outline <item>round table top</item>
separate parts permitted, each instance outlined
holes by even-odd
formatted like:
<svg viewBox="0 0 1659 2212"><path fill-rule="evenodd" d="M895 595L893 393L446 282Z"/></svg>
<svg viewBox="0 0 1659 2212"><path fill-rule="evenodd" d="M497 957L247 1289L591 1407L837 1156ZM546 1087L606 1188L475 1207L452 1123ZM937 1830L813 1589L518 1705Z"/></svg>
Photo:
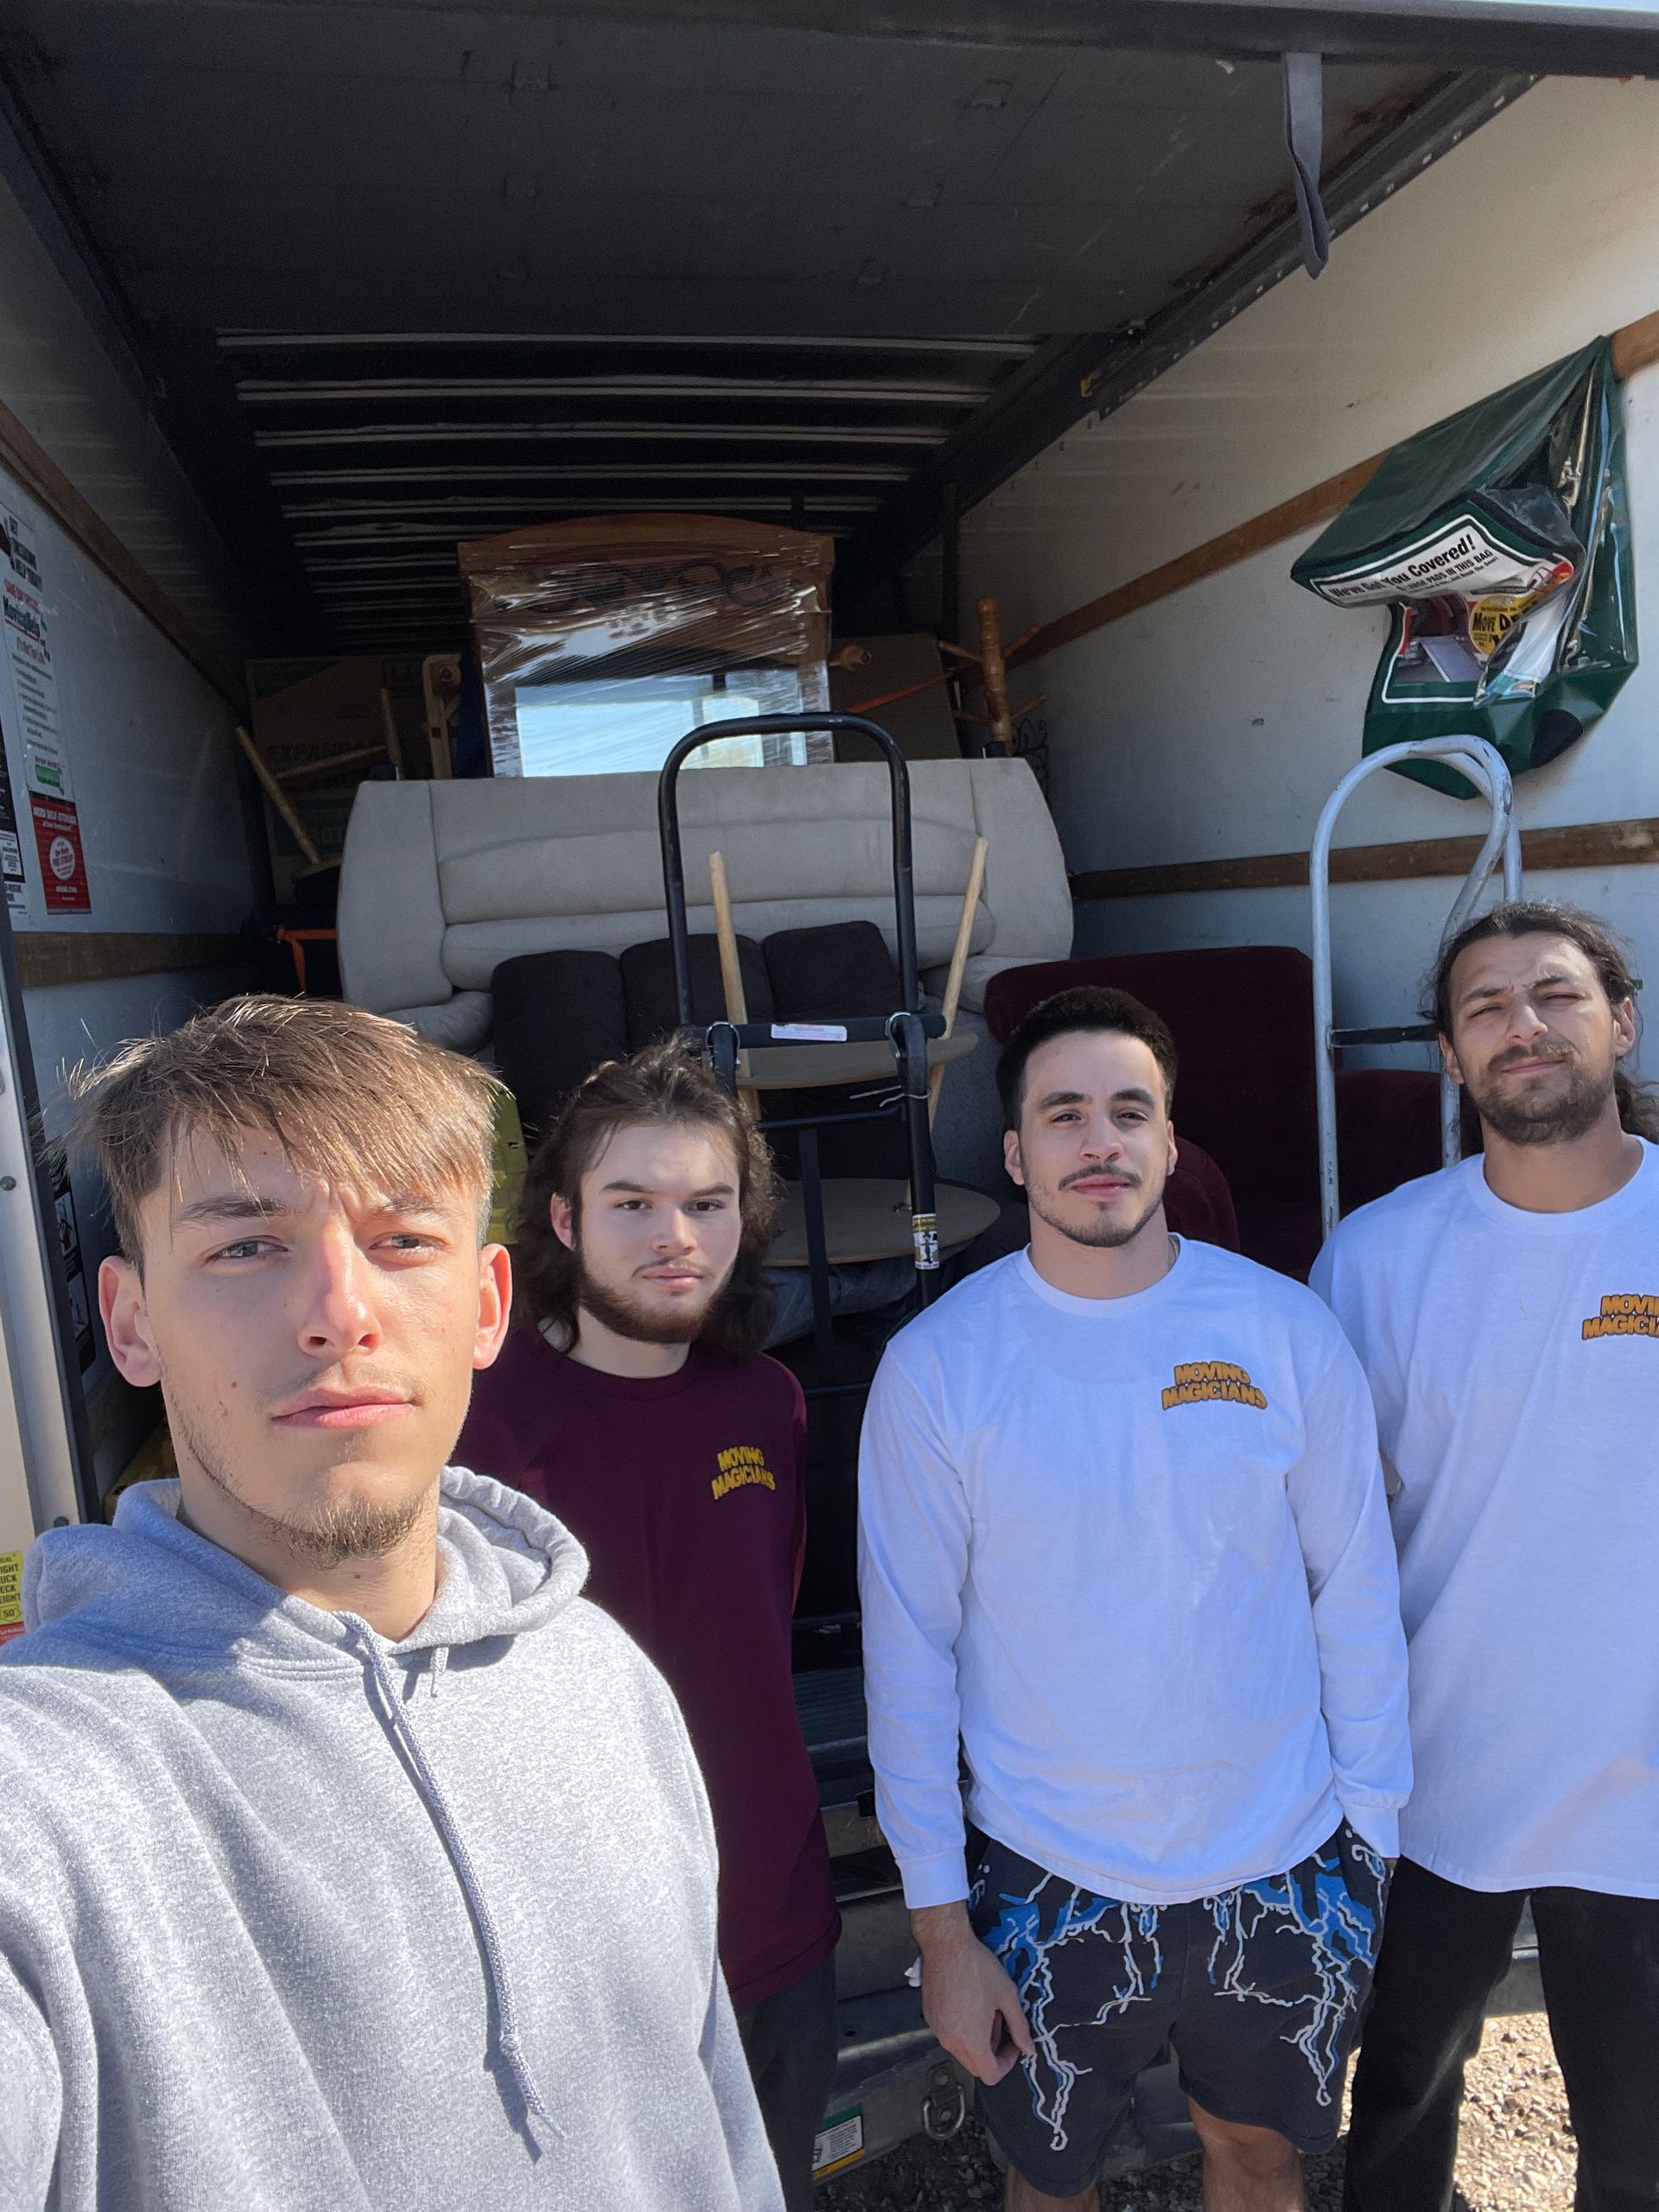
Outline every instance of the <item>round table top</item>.
<svg viewBox="0 0 1659 2212"><path fill-rule="evenodd" d="M885 1039L868 1043L832 1042L785 1044L753 1048L748 1054L749 1070L740 1077L745 1087L758 1090L801 1090L844 1084L880 1083L896 1073L892 1047ZM979 1039L974 1030L963 1027L947 1037L927 1040L927 1061L930 1068L959 1060L976 1049Z"/></svg>
<svg viewBox="0 0 1659 2212"><path fill-rule="evenodd" d="M832 1265L911 1255L912 1249L909 1186L903 1179L826 1178L822 1184L828 1257ZM936 1185L936 1207L942 1249L954 1249L969 1243L997 1218L997 1202L976 1190L942 1182ZM769 1266L802 1268L808 1265L802 1187L798 1183L787 1183L785 1191L779 1230L766 1255Z"/></svg>

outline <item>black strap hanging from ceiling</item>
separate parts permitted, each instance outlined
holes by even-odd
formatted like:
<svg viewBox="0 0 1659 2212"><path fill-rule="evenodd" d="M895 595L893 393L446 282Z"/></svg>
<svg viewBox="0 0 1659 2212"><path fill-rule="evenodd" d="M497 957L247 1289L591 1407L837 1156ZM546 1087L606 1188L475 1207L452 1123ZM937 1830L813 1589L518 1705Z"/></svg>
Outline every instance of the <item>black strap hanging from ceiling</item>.
<svg viewBox="0 0 1659 2212"><path fill-rule="evenodd" d="M1297 209L1301 232L1304 264L1310 276L1316 278L1329 262L1330 228L1320 195L1323 131L1323 66L1320 54L1287 51L1283 56L1284 122L1286 139L1292 162Z"/></svg>

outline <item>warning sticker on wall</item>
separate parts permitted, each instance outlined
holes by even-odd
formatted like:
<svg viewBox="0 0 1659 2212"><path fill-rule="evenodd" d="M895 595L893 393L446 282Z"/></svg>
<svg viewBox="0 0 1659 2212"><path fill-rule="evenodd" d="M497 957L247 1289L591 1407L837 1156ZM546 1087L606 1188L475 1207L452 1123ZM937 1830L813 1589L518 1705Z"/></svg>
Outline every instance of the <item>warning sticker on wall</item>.
<svg viewBox="0 0 1659 2212"><path fill-rule="evenodd" d="M0 1644L22 1633L22 1580L23 1554L16 1552L0 1552Z"/></svg>
<svg viewBox="0 0 1659 2212"><path fill-rule="evenodd" d="M73 802L54 802L30 791L29 801L41 867L44 904L48 912L89 912L91 904L77 812Z"/></svg>
<svg viewBox="0 0 1659 2212"><path fill-rule="evenodd" d="M45 613L39 594L22 584L14 574L0 577L0 604L3 610L4 639L17 704L26 766L26 780L30 788L64 798L70 796L70 781L58 716L56 678L48 640Z"/></svg>
<svg viewBox="0 0 1659 2212"><path fill-rule="evenodd" d="M3 728L0 728L0 881L3 881L7 906L15 913L27 912L27 892L24 869Z"/></svg>
<svg viewBox="0 0 1659 2212"><path fill-rule="evenodd" d="M48 913L90 911L91 900L70 772L59 717L57 680L48 637L41 571L30 526L10 510L0 509L0 621L18 720L15 736L22 745L24 784L29 794L41 861L44 904Z"/></svg>
<svg viewBox="0 0 1659 2212"><path fill-rule="evenodd" d="M815 2137L811 2173L817 2179L853 2163L863 2155L864 2136L861 2107L827 2118Z"/></svg>

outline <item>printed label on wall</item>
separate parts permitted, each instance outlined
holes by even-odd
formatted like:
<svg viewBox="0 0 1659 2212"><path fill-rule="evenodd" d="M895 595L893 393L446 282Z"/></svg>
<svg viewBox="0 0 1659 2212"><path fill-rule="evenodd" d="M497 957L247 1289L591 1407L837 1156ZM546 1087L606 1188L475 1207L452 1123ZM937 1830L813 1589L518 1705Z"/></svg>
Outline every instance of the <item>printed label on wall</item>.
<svg viewBox="0 0 1659 2212"><path fill-rule="evenodd" d="M23 769L41 861L44 904L48 913L91 911L90 894L69 767L62 735L39 564L31 527L12 512L0 508L0 624L16 704Z"/></svg>
<svg viewBox="0 0 1659 2212"><path fill-rule="evenodd" d="M17 1552L0 1552L0 1644L24 1632L21 1591L23 1554Z"/></svg>
<svg viewBox="0 0 1659 2212"><path fill-rule="evenodd" d="M9 575L0 579L3 608L5 644L16 691L29 787L58 798L70 797L70 783L58 718L55 674L47 639L46 621L40 598Z"/></svg>
<svg viewBox="0 0 1659 2212"><path fill-rule="evenodd" d="M44 904L48 912L89 912L91 903L76 808L72 803L51 801L31 790L29 801L41 869Z"/></svg>
<svg viewBox="0 0 1659 2212"><path fill-rule="evenodd" d="M26 881L3 728L0 727L0 881L3 881L6 902L12 913L25 913L28 903Z"/></svg>

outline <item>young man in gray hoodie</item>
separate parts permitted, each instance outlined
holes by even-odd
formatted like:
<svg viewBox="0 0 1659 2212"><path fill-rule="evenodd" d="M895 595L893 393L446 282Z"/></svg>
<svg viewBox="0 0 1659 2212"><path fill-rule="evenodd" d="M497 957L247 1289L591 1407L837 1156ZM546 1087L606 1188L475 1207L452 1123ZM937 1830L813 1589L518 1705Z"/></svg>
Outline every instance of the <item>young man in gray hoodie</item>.
<svg viewBox="0 0 1659 2212"><path fill-rule="evenodd" d="M128 1046L88 1082L83 1128L110 1187L122 1255L103 1264L99 1304L112 1357L129 1382L162 1386L181 1476L129 1491L112 1525L49 1532L25 1567L26 1634L0 1656L0 2206L18 2212L781 2212L782 2200L715 1955L715 1853L702 1789L673 1700L627 1637L580 1595L587 1562L560 1523L518 1493L446 1465L477 1369L493 1360L507 1325L508 1258L480 1236L490 1191L493 1086L485 1074L394 1024L343 1006L254 998L213 1008L172 1035Z"/></svg>

